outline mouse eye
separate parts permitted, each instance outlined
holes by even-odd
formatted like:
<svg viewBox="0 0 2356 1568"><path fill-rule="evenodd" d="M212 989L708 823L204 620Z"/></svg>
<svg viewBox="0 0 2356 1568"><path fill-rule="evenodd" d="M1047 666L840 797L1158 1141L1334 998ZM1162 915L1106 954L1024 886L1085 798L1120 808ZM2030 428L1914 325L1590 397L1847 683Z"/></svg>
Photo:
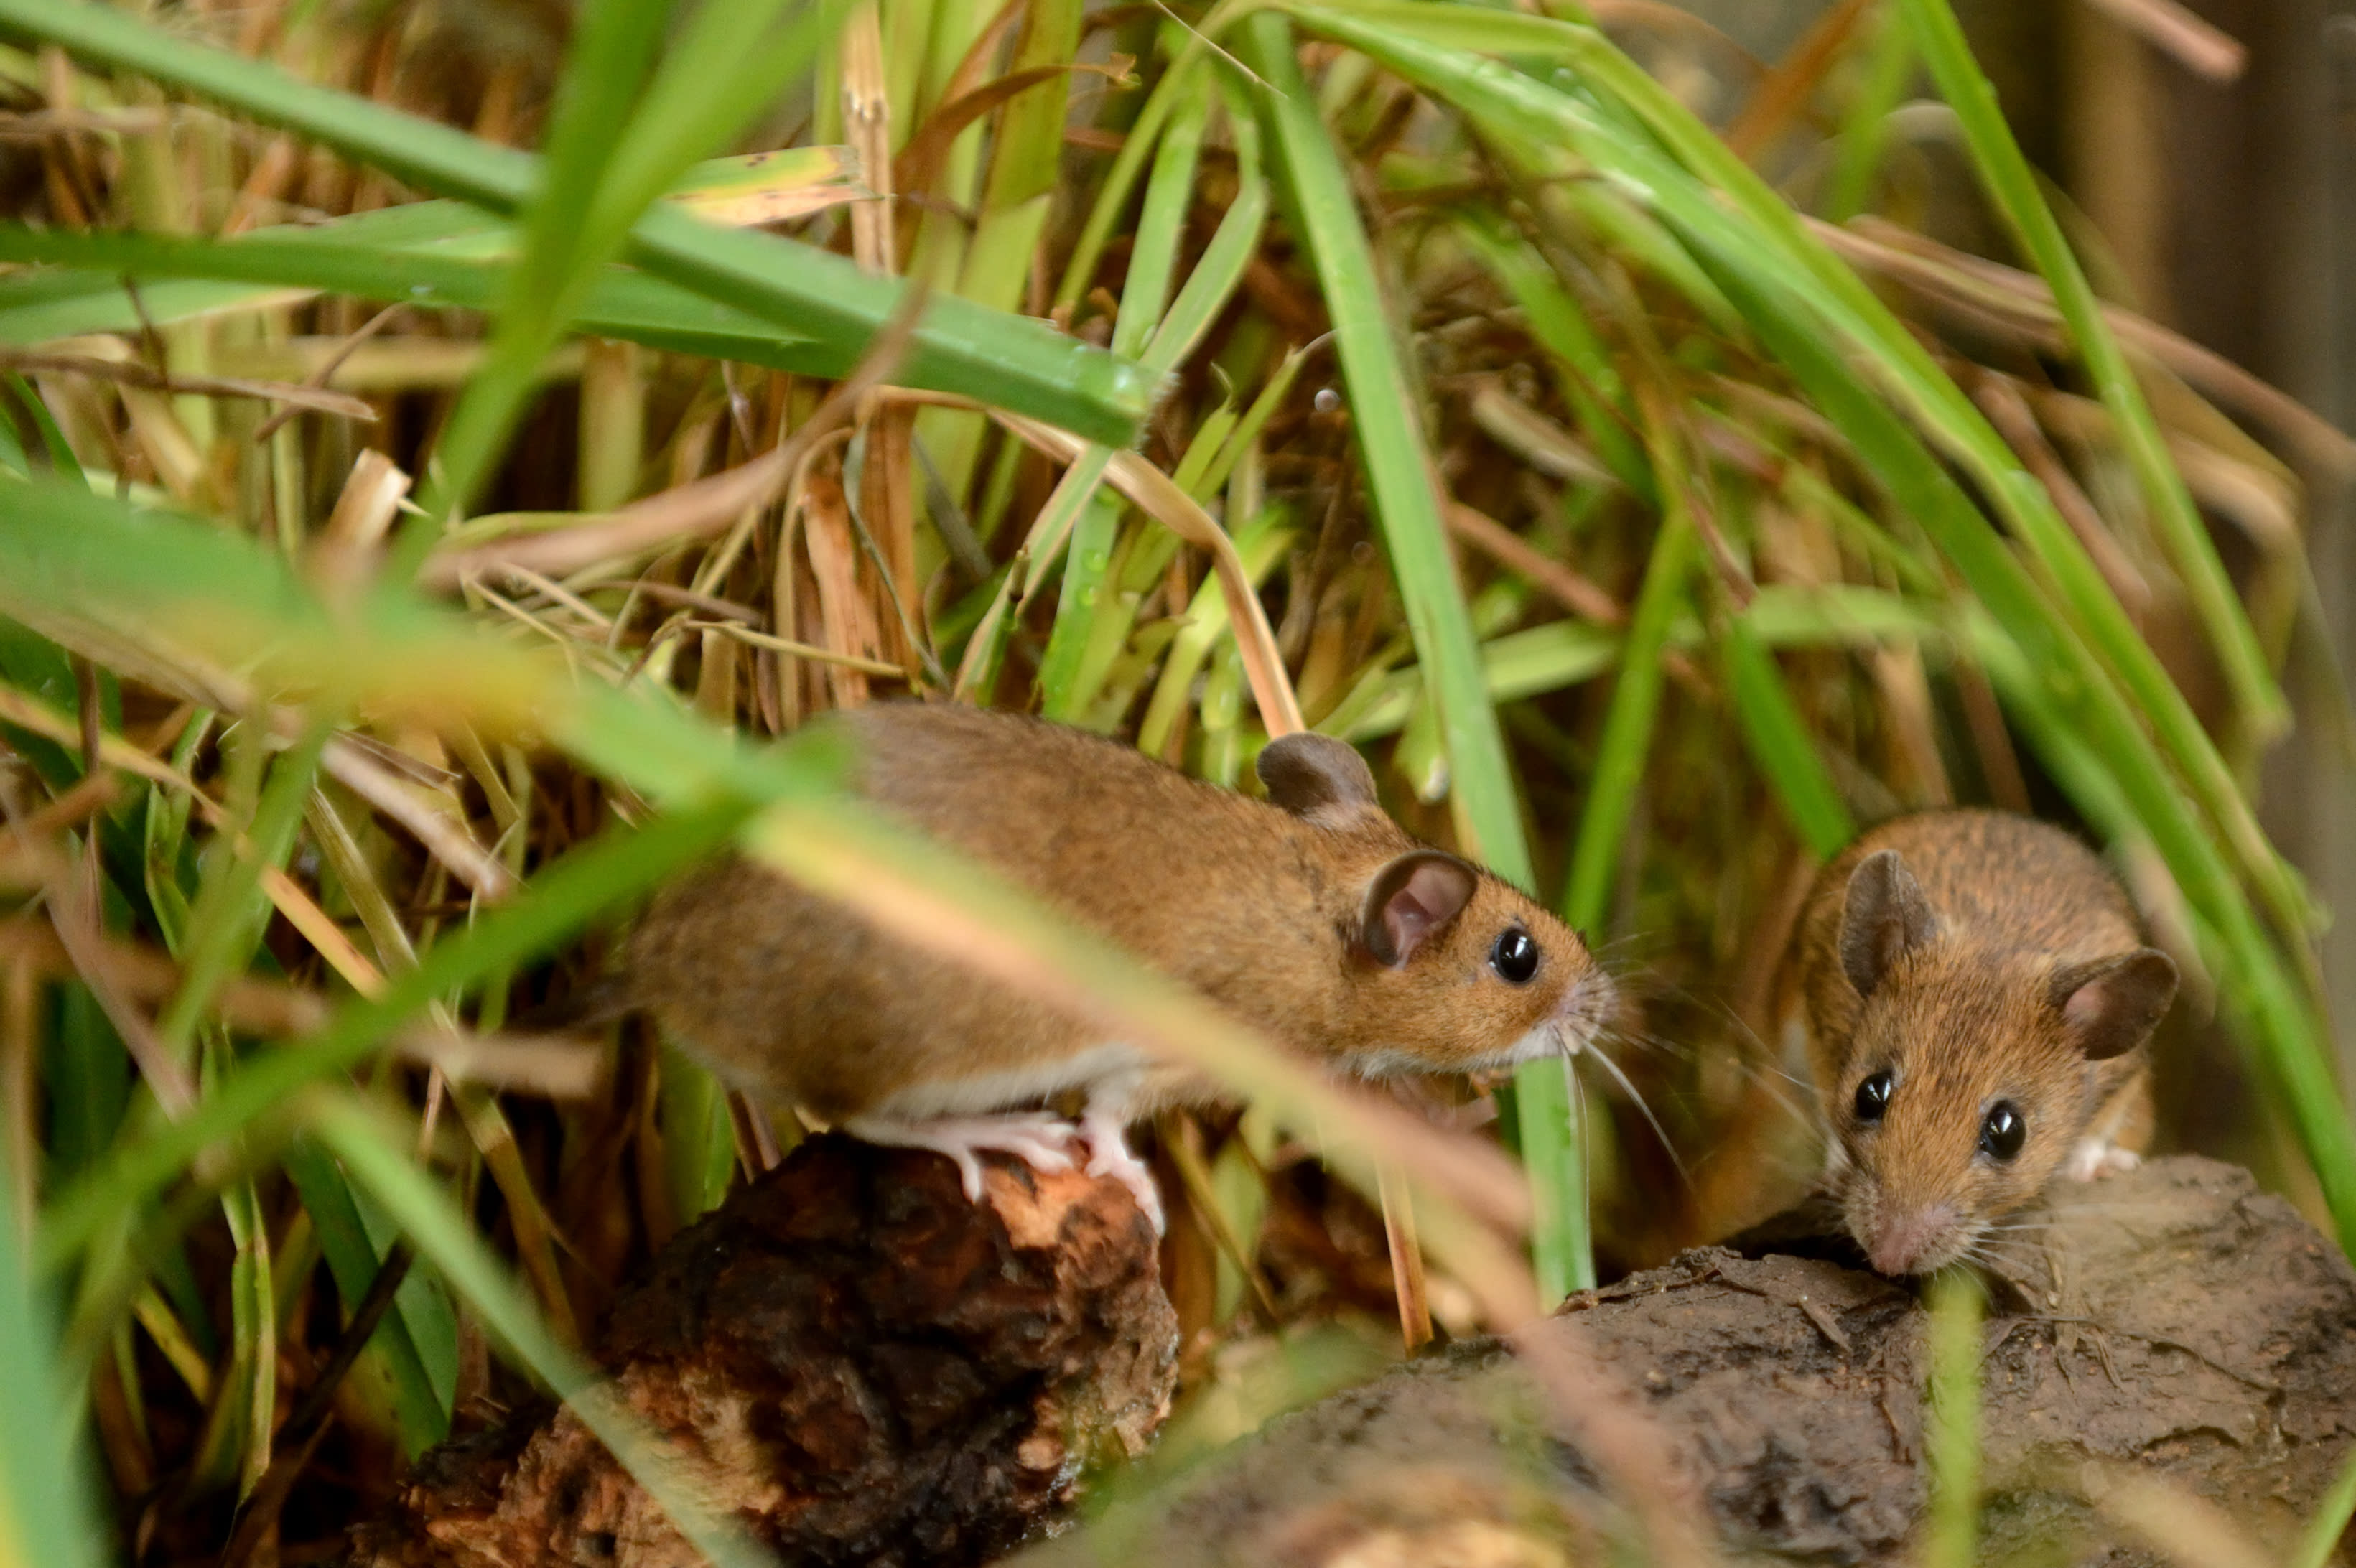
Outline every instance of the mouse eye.
<svg viewBox="0 0 2356 1568"><path fill-rule="evenodd" d="M1491 956L1491 965L1504 979L1516 986L1528 983L1536 974L1539 961L1539 947L1526 931L1515 926L1505 931L1496 940Z"/></svg>
<svg viewBox="0 0 2356 1568"><path fill-rule="evenodd" d="M1854 1105L1855 1114L1859 1122L1871 1123L1879 1121L1887 1111L1894 1084L1894 1073L1886 1069L1869 1075L1860 1083L1855 1093Z"/></svg>
<svg viewBox="0 0 2356 1568"><path fill-rule="evenodd" d="M2025 1142L2027 1128L2026 1119L2010 1102L2000 1102L1989 1109L1983 1119L1979 1140L1979 1149L2000 1162L2009 1162L2019 1154Z"/></svg>

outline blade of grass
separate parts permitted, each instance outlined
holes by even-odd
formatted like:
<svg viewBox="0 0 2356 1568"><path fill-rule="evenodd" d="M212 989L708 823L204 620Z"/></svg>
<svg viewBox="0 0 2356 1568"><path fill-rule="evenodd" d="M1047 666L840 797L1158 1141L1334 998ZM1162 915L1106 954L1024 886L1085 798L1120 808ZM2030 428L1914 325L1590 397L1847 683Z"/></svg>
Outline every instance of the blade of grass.
<svg viewBox="0 0 2356 1568"><path fill-rule="evenodd" d="M588 0L578 12L552 106L536 188L518 214L522 246L498 307L484 364L460 396L437 442L420 515L410 519L395 544L395 574L406 578L445 527L445 515L468 507L533 389L541 363L576 314L592 279L623 247L627 229L600 234L591 227L616 144L615 127L626 122L670 17L669 0Z"/></svg>
<svg viewBox="0 0 2356 1568"><path fill-rule="evenodd" d="M1274 90L1260 104L1288 210L1315 266L1333 320L1358 449L1419 653L1440 702L1456 798L1471 851L1509 880L1526 887L1532 870L1500 731L1481 681L1478 652L1448 547L1429 448L1417 411L1422 405L1393 339L1375 261L1344 167L1294 57L1290 27L1281 16L1261 14L1247 19L1242 47L1248 61Z"/></svg>
<svg viewBox="0 0 2356 1568"><path fill-rule="evenodd" d="M1980 1504L1980 1384L1982 1303L1978 1282L1966 1269L1948 1269L1934 1277L1931 1296L1931 1371L1926 1454L1931 1506L1923 1553L1924 1568L1969 1568L1975 1561L1977 1517Z"/></svg>
<svg viewBox="0 0 2356 1568"><path fill-rule="evenodd" d="M369 1353L381 1359L391 1385L396 1426L405 1456L412 1458L447 1435L455 1385L456 1327L447 1301L427 1274L413 1270L396 1294L395 1310L387 1314L371 1337ZM300 1135L288 1144L281 1158L313 1221L337 1293L347 1310L364 1297L386 1253L371 1239L344 1176L316 1139ZM446 1353L429 1363L428 1344Z"/></svg>
<svg viewBox="0 0 2356 1568"><path fill-rule="evenodd" d="M739 132L835 33L848 0L817 0L787 10L788 0L706 0L677 38L660 37L669 6L638 0L605 0L585 9L575 31L574 56L561 79L538 190L520 214L522 246L482 369L458 401L437 449L443 464L439 486L404 534L390 570L405 576L431 548L444 507L465 507L521 411L541 362L576 315L599 273L626 245L631 229L697 159ZM655 58L655 77L616 142L613 129Z"/></svg>
<svg viewBox="0 0 2356 1568"><path fill-rule="evenodd" d="M1164 313L1193 197L1196 167L1211 107L1210 93L1199 90L1184 97L1158 145L1112 334L1113 351L1132 357L1144 346ZM1090 705L1094 694L1079 681L1084 656L1109 593L1107 573L1126 506L1100 491L1092 498L1076 528L1064 571L1061 596L1039 676L1043 714L1052 720L1073 723Z"/></svg>
<svg viewBox="0 0 2356 1568"><path fill-rule="evenodd" d="M1720 629L1720 655L1726 675L1727 693L1750 750L1810 853L1820 861L1831 859L1855 836L1855 824L1817 750L1815 741L1763 641L1742 615L1730 617Z"/></svg>
<svg viewBox="0 0 2356 1568"><path fill-rule="evenodd" d="M1560 392L1579 421L1580 429L1616 477L1648 505L1658 504L1651 472L1629 417L1621 411L1624 391L1619 371L1583 312L1541 258L1493 212L1480 208L1462 214L1457 230L1524 310L1531 335L1553 357Z"/></svg>
<svg viewBox="0 0 2356 1568"><path fill-rule="evenodd" d="M1888 118L1902 98L1917 61L1912 39L1902 20L1886 5L1875 24L1877 29L1864 79L1842 126L1836 165L1820 210L1830 222L1844 223L1866 208L1880 164L1888 132Z"/></svg>
<svg viewBox="0 0 2356 1568"><path fill-rule="evenodd" d="M1899 0L1899 9L1927 67L1959 119L1987 194L2049 285L2080 357L2114 420L2158 530L2220 660L2233 698L2228 708L2254 742L2272 740L2289 726L2287 704L2137 379L2004 117L1992 86L1976 62L1947 0Z"/></svg>
<svg viewBox="0 0 2356 1568"><path fill-rule="evenodd" d="M1610 891L1626 849L1625 836L1644 778L1664 679L1663 657L1676 620L1687 604L1687 581L1697 559L1698 536L1683 486L1655 443L1655 468L1663 477L1665 508L1632 616L1613 693L1601 732L1580 822L1563 906L1565 920L1593 944L1608 927Z"/></svg>
<svg viewBox="0 0 2356 1568"><path fill-rule="evenodd" d="M1432 461L1418 411L1425 405L1393 338L1371 245L1358 217L1347 173L1300 69L1290 26L1282 16L1261 13L1244 21L1239 43L1246 62L1269 87L1259 103L1289 219L1315 268L1332 320L1360 461L1445 742L1452 805L1468 850L1510 881L1529 889L1535 875L1497 719L1485 689L1474 635L1451 557ZM1553 1200L1569 1190L1561 1179L1580 1171L1555 1063L1523 1067L1517 1078L1533 1087L1519 1106L1522 1153L1537 1183L1547 1185L1535 1246L1542 1296L1557 1300L1573 1278L1592 1277L1591 1252L1581 1222L1584 1200Z"/></svg>
<svg viewBox="0 0 2356 1568"><path fill-rule="evenodd" d="M1164 656L1163 667L1138 733L1138 748L1150 755L1163 756L1195 679L1221 640L1230 635L1231 625L1222 584L1215 579L1205 582L1178 617L1183 625ZM1255 583L1272 570L1293 538L1289 518L1281 509L1273 507L1237 532L1237 549Z"/></svg>
<svg viewBox="0 0 2356 1568"><path fill-rule="evenodd" d="M59 1568L94 1568L101 1561L99 1546L109 1539L87 1481L83 1444L59 1438L82 1427L59 1376L62 1364L50 1303L41 1284L27 1266L29 1239L17 1233L17 1204L8 1173L0 1169L0 1385L11 1390L11 1418L0 1424L0 1561L21 1564L53 1564Z"/></svg>
<svg viewBox="0 0 2356 1568"><path fill-rule="evenodd" d="M418 308L488 311L508 287L512 265L507 261L319 240L273 233L231 241L128 232L42 229L0 223L0 260L75 267L71 275L37 274L29 283L75 285L64 303L74 314L66 320L37 297L0 320L0 336L48 339L59 329L136 332L138 314L121 286L125 275L143 281L142 304L153 298L162 280L230 280L239 286L309 293L322 291ZM643 274L614 267L596 279L580 307L577 325L584 332L806 374L838 377L856 361L833 343L782 331L753 316ZM101 316L91 307L93 298L106 303L110 314Z"/></svg>
<svg viewBox="0 0 2356 1568"><path fill-rule="evenodd" d="M207 316L300 304L313 293L300 279L264 278L245 284L212 282L202 271L167 283L143 276L136 301L123 287L123 273L144 271L120 265L81 272L50 272L0 279L0 341L28 344L94 333L134 333ZM319 286L349 285L349 274L374 261L384 275L375 297L426 305L487 309L504 285L505 272L486 272L487 284L465 298L417 297L393 259L511 262L518 243L514 225L465 202L433 199L312 223L259 229L228 243L275 251L285 246L320 245L337 253L339 272ZM717 159L698 165L669 193L680 204L721 221L775 220L851 199L863 190L848 171L845 147L814 146ZM729 317L740 323L751 343L779 330L638 273L609 268L598 280L583 312L592 316L617 293L645 293L698 318ZM79 239L157 241L167 254L183 240L190 254L204 255L222 241L170 235L36 230L66 245Z"/></svg>
<svg viewBox="0 0 2356 1568"><path fill-rule="evenodd" d="M1287 211L1324 288L1362 462L1408 624L1447 743L1451 798L1468 848L1506 880L1528 889L1534 873L1495 712L1481 677L1480 655L1453 568L1416 396L1392 336L1371 249L1337 151L1317 114L1284 18L1262 13L1242 23L1243 59L1270 87L1260 106ZM1540 1294L1552 1300L1593 1268L1576 1203L1554 1203L1564 1174L1579 1168L1558 1072L1552 1063L1522 1068L1522 1157L1547 1186L1543 1230L1533 1241L1541 1267Z"/></svg>
<svg viewBox="0 0 2356 1568"><path fill-rule="evenodd" d="M298 132L423 188L476 203L501 215L517 211L536 189L538 164L530 155L359 98L298 80L272 67L194 44L100 5L48 0L0 0L0 35L56 44L77 55L213 99L266 123ZM899 379L1013 409L1116 444L1130 442L1160 389L1161 377L1038 325L946 295L932 297ZM854 359L902 302L899 285L863 275L849 260L776 236L716 228L669 204L657 204L634 229L627 259L660 278L788 329L829 340Z"/></svg>

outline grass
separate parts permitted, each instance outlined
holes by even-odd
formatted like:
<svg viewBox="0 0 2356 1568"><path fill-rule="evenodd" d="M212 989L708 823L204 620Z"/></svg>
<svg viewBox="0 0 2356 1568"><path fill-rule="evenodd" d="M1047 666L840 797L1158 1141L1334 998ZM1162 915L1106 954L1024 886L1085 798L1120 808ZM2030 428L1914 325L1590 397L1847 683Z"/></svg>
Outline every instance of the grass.
<svg viewBox="0 0 2356 1568"><path fill-rule="evenodd" d="M273 0L227 17L0 0L0 84L61 126L5 150L18 206L0 225L0 1075L9 1205L0 1361L62 1365L94 1474L177 1555L215 1554L341 1325L405 1237L418 1259L372 1336L328 1444L262 1528L316 1541L477 1403L520 1381L581 1390L574 1340L611 1284L761 1160L712 1081L668 1051L582 1094L561 1072L455 1083L408 1049L425 1026L499 1040L508 1019L589 980L635 897L730 839L962 961L1099 1010L1227 1078L1259 1108L1183 1130L1171 1245L1223 1284L1183 1328L1201 1347L1323 1322L1377 1342L1391 1305L1378 1203L1421 1237L1441 1329L1493 1325L1746 1217L1711 1170L1769 1184L1789 1134L1764 997L1794 886L1864 823L1906 807L1984 800L2076 820L2114 848L2207 977L2264 1107L2229 1147L2356 1243L2356 1157L2308 948L2319 915L2256 826L2253 765L2286 719L2276 656L2304 568L2285 454L2319 439L2272 400L2095 297L1942 0L1878 4L1817 66L1788 61L1726 137L1580 16L1387 0L1088 13L1065 0L1005 14L965 1L585 3L542 38L420 37L353 14ZM1267 736L1306 723L1366 746L1397 816L1561 907L1634 997L1606 1077L1539 1064L1498 1095L1517 1175L1326 1087L991 881L926 859L837 798L832 759L785 738L812 711L914 690L1050 713L1235 785ZM1987 211L2019 247L1996 269L1918 232L1896 105L1933 91L1952 104ZM65 1561L91 1538L62 1445L0 1447L0 1530L26 1560ZM646 1443L588 1407L717 1561L744 1553ZM253 981L304 998L294 1050L241 1009ZM576 1153L628 1128L651 1157L568 1179ZM2226 696L2196 702L2166 672L2207 663ZM1355 1187L1330 1194L1290 1154L1307 1149ZM2284 508L2221 550L2254 494Z"/></svg>

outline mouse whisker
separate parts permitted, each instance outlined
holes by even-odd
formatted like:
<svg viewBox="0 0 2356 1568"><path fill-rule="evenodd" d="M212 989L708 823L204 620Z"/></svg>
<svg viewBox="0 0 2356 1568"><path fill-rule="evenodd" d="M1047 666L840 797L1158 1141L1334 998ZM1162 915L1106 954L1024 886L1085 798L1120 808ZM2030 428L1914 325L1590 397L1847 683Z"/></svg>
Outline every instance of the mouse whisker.
<svg viewBox="0 0 2356 1568"><path fill-rule="evenodd" d="M1583 1080L1566 1055L1565 1069L1572 1097L1572 1114L1576 1146L1583 1160L1589 1147L1586 1104ZM1583 1235L1593 1237L1593 1200L1592 1182L1585 1179L1584 1172L1579 1184L1583 1213L1582 1224Z"/></svg>
<svg viewBox="0 0 2356 1568"><path fill-rule="evenodd" d="M1610 1073L1637 1107L1671 1159L1682 1183L1690 1188L1690 1175L1673 1143L1644 1098L1628 1077L1611 1058L1600 1050L1592 1050L1589 1054Z"/></svg>

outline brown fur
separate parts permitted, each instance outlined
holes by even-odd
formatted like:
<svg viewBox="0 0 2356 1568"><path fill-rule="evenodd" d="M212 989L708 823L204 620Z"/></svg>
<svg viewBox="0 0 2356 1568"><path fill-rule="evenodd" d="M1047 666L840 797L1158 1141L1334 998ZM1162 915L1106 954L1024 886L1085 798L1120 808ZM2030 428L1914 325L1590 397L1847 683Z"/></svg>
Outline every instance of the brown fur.
<svg viewBox="0 0 2356 1568"><path fill-rule="evenodd" d="M2174 966L2142 944L2133 906L2101 860L2066 832L2022 817L1988 811L1945 811L1901 818L1868 832L1818 878L1781 976L1779 1015L1803 1030L1827 1140L1828 1174L1852 1234L1885 1273L1925 1273L1969 1253L1994 1221L2034 1200L2083 1141L2095 1135L2132 1155L2149 1134L2147 1072L2143 1042L2174 993ZM1935 922L1927 940L1909 940L1899 912L1858 934L1882 939L1844 953L1843 932L1852 903L1877 908L1858 869L1878 851L1894 849ZM2003 1162L1980 1149L1981 1119L2000 1101L2013 1103L2028 1124L2019 1157ZM1878 1123L1860 1119L1855 1106L1859 1083L1883 1069L1896 1075L1887 1109ZM1860 997L1851 969L1885 960L1869 995Z"/></svg>
<svg viewBox="0 0 2356 1568"><path fill-rule="evenodd" d="M1366 890L1384 866L1419 848L1376 805L1364 763L1337 745L1315 754L1350 778L1277 763L1271 784L1290 811L1191 779L1129 748L1046 722L956 707L889 704L836 717L860 751L856 789L884 811L975 858L1299 1053L1365 1073L1486 1068L1550 1019L1576 1047L1605 1021L1612 987L1569 929L1504 883L1448 859L1444 872L1477 877L1468 906L1396 968L1373 957L1360 939ZM692 878L657 901L629 945L628 985L635 1000L734 1082L836 1120L868 1113L920 1086L1007 1073L1057 1076L1059 1064L1108 1043L1057 1011L875 933L856 918L754 865L732 859ZM1487 963L1497 933L1517 922L1541 944L1541 970L1528 985L1506 985ZM1136 1113L1209 1088L1160 1067L1128 1098Z"/></svg>

